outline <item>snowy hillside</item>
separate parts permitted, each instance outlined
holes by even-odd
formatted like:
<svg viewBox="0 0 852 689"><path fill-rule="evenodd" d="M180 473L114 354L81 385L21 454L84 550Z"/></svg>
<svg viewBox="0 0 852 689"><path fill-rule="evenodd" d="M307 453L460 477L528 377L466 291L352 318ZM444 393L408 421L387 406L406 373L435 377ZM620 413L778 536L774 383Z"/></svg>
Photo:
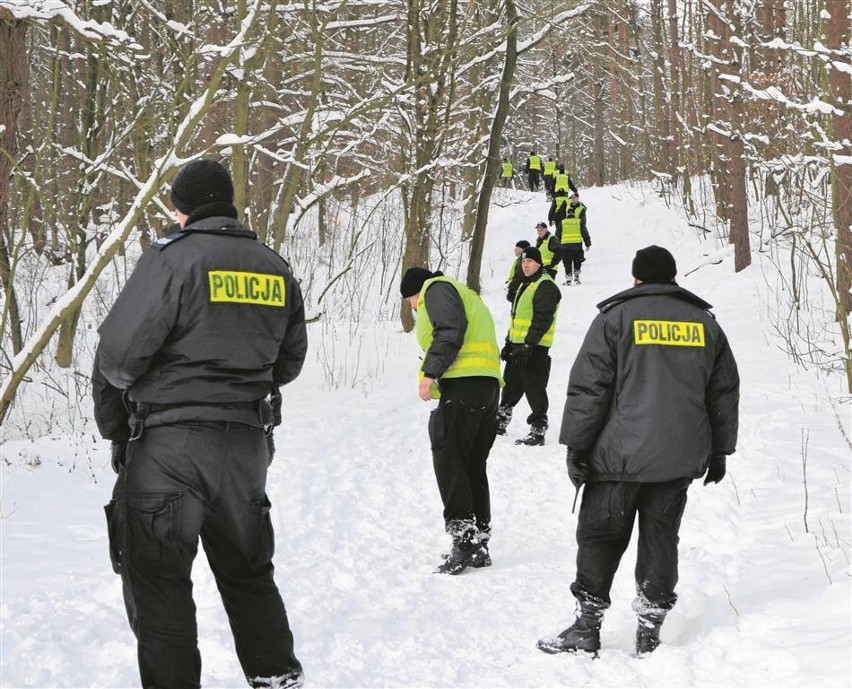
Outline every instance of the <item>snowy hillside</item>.
<svg viewBox="0 0 852 689"><path fill-rule="evenodd" d="M285 419L277 434L278 454L268 480L277 540L276 571L309 687L850 687L850 667L850 416L842 379L798 370L783 352L772 327L773 281L758 252L751 268L735 276L727 249L701 242L670 209L635 190L619 187L583 190L593 246L584 265L582 286L563 287L550 386L551 426L545 447L515 447L513 440L525 434L526 403L521 401L506 437L498 438L489 461L493 514L492 567L453 577L432 574L447 546L426 429L431 404L417 398L418 344L393 321L375 324L375 353L361 353L363 368L376 374L353 388L329 389L319 357L318 326L311 326L311 351L302 376L284 391ZM615 581L612 607L603 621L601 658L544 655L535 648L537 638L561 631L572 620L576 519L558 429L570 365L600 300L631 285L630 264L636 249L654 243L669 247L679 264L679 283L711 303L738 360L742 382L740 440L724 481L716 486L692 485L681 532L679 601L662 630L663 647L646 659L632 658L634 542L628 550ZM113 484L107 444L95 439L89 421L86 432L31 440L6 438L2 449L2 579L0 687L138 687L134 640L125 619L119 578L110 569L103 511ZM492 210L483 266L483 296L493 311L501 338L509 322L503 284L517 239L534 240L534 223L547 217L543 195L500 191L501 206ZM205 687L244 687L219 595L201 554L194 574Z"/></svg>

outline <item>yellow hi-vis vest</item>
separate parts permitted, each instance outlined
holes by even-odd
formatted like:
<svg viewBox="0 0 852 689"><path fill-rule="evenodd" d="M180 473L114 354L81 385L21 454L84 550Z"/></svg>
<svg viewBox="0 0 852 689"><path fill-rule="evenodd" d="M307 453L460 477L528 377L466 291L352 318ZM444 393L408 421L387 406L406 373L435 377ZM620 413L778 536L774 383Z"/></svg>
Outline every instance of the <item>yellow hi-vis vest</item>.
<svg viewBox="0 0 852 689"><path fill-rule="evenodd" d="M511 178L513 175L513 167L511 162L507 161L502 163L502 178Z"/></svg>
<svg viewBox="0 0 852 689"><path fill-rule="evenodd" d="M531 326L533 317L533 299L538 286L545 281L556 282L545 270L541 278L523 289L519 289L513 304L509 334L509 341L516 344L523 344ZM554 338L556 318L558 311L558 305L551 325L538 344L547 347L552 346Z"/></svg>
<svg viewBox="0 0 852 689"><path fill-rule="evenodd" d="M507 285L511 282L515 275L518 264L523 259L519 256L512 262L508 276L506 280Z"/></svg>
<svg viewBox="0 0 852 689"><path fill-rule="evenodd" d="M544 237L541 243L538 247L542 257L542 265L555 271L558 270L558 264L551 266L554 254L550 247L550 240L552 236L549 232Z"/></svg>
<svg viewBox="0 0 852 689"><path fill-rule="evenodd" d="M529 156L529 170L541 170L542 160L541 162L541 157L537 155Z"/></svg>
<svg viewBox="0 0 852 689"><path fill-rule="evenodd" d="M551 176L555 174L557 167L555 161L549 160L544 163L544 168L543 172L544 176Z"/></svg>
<svg viewBox="0 0 852 689"><path fill-rule="evenodd" d="M571 213L573 209L573 216L567 217L562 220L561 227L561 244L583 243L583 239L581 231L581 221L580 216L585 207L581 202L575 207L568 207L565 213Z"/></svg>
<svg viewBox="0 0 852 689"><path fill-rule="evenodd" d="M453 286L460 295L468 324L464 336L462 347L452 365L443 373L442 378L459 378L477 376L495 377L503 386L499 349L497 345L495 326L489 310L478 294L474 292L461 282L447 276L440 276L427 280L422 287L418 301L415 322L415 329L418 343L425 353L432 344L434 326L428 314L424 299L427 289L435 282L445 282ZM441 395L436 385L431 392L433 399L438 399ZM421 364L420 377L424 376Z"/></svg>
<svg viewBox="0 0 852 689"><path fill-rule="evenodd" d="M560 173L556 172L554 176L554 192L561 190L569 191L569 173Z"/></svg>

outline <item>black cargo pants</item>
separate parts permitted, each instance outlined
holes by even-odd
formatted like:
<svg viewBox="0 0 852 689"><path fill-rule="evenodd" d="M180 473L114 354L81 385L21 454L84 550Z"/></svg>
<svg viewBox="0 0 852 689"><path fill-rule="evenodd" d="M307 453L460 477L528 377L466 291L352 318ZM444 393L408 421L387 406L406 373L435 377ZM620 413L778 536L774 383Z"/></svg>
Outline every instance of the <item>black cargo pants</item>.
<svg viewBox="0 0 852 689"><path fill-rule="evenodd" d="M136 635L142 686L174 689L199 688L201 666L190 574L200 536L229 620L237 652L246 679L282 676L300 670L285 608L273 577L274 538L265 491L268 451L262 429L225 422L200 422L147 428L140 439L131 443L125 467L121 469L107 513L113 564L122 577L124 596L130 625Z"/></svg>
<svg viewBox="0 0 852 689"><path fill-rule="evenodd" d="M441 398L437 408L430 413L429 430L435 475L444 507L443 515L447 529L453 533L459 523L473 521L480 530L489 530L491 518L490 493L486 469L488 455L496 437L499 384L495 377L467 377L440 380Z"/></svg>
<svg viewBox="0 0 852 689"><path fill-rule="evenodd" d="M633 609L667 611L673 607L677 599L674 589L678 579L678 535L691 478L683 478L667 482L646 483L611 481L592 482L585 485L577 529L577 576L570 589L579 601L602 602L607 608L610 604L610 589L621 558L630 541L635 519L638 513L639 533L635 577L637 597Z"/></svg>
<svg viewBox="0 0 852 689"><path fill-rule="evenodd" d="M534 347L531 355L525 364L519 365L510 358L504 369L505 387L503 388L500 406L510 408L514 408L525 394L532 413L527 418L527 423L534 426L547 428L549 403L547 388L551 366L551 360L548 347L539 345Z"/></svg>
<svg viewBox="0 0 852 689"><path fill-rule="evenodd" d="M567 276L572 274L581 272L582 263L585 261L585 257L582 243L573 243L571 244L562 244L561 247L563 263Z"/></svg>

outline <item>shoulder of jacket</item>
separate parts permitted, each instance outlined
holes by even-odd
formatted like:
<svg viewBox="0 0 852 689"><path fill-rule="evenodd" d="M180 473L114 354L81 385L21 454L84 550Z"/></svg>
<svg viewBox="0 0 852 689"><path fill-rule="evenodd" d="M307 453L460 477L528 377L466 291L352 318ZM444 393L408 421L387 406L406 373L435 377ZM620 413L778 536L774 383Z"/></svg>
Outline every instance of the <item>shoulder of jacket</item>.
<svg viewBox="0 0 852 689"><path fill-rule="evenodd" d="M172 244L189 235L191 233L181 230L166 235L158 239L152 243L152 247L158 249L156 250L161 251L172 245Z"/></svg>
<svg viewBox="0 0 852 689"><path fill-rule="evenodd" d="M288 271L292 273L292 268L289 262L275 250L263 243L258 241L257 243L262 247L273 254L275 256L284 264Z"/></svg>

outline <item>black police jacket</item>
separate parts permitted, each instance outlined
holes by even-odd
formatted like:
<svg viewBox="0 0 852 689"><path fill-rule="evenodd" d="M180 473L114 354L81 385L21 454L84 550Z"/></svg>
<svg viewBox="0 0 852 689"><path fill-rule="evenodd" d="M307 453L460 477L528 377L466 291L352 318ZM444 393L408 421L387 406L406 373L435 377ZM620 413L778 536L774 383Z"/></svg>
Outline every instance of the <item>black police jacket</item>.
<svg viewBox="0 0 852 689"><path fill-rule="evenodd" d="M601 480L660 482L703 475L712 453L731 454L735 451L738 427L739 377L735 360L725 335L703 300L673 283L641 284L599 303L600 312L591 325L571 370L559 442L589 453L590 481Z"/></svg>
<svg viewBox="0 0 852 689"><path fill-rule="evenodd" d="M129 436L127 407L142 403L151 409L145 425L195 420L228 420L259 425L255 403L267 396L273 388L290 382L299 375L308 349L302 293L286 262L231 217L206 217L191 217L185 229L156 241L153 247L144 253L99 330L100 338L92 380L96 420L103 437L121 441Z"/></svg>

